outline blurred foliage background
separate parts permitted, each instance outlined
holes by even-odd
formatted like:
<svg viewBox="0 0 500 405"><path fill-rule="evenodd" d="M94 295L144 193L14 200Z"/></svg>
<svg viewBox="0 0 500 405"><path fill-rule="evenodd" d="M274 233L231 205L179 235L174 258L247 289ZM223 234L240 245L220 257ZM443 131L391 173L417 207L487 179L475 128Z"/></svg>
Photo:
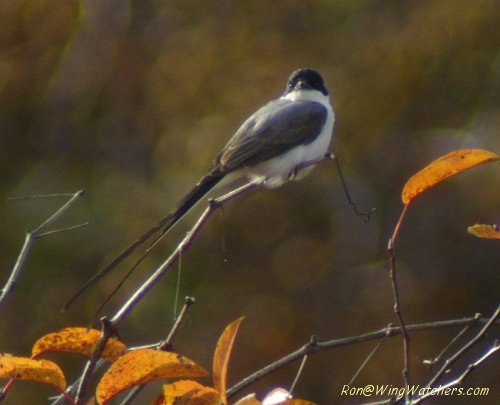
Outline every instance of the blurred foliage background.
<svg viewBox="0 0 500 405"><path fill-rule="evenodd" d="M362 207L378 209L369 224L353 214L346 201L333 163L322 164L308 178L273 191L255 191L225 206L223 218L215 214L182 261L181 296L192 295L197 300L175 344L175 349L209 368L218 335L229 322L245 314L230 368L230 384L303 344L313 334L325 339L360 334L395 322L386 253L386 243L402 207L400 192L406 179L433 159L458 148L481 148L500 153L500 2L496 0L371 1L367 0L298 1L34 0L0 1L0 255L2 279L6 279L17 257L25 231L37 227L62 201L7 201L12 196L86 190L86 195L57 226L92 221L85 229L37 240L16 289L1 308L0 351L24 355L39 336L66 326L89 324L96 308L127 268L106 278L68 313L59 310L73 291L130 242L167 213L209 167L218 150L251 112L267 101L280 95L292 70L312 66L323 74L336 110L333 151L341 161L352 194ZM476 239L465 232L469 224L500 222L500 171L497 163L469 171L426 193L414 203L401 232L397 250L403 313L409 323L492 313L498 302L500 250L498 242ZM374 346L374 342L325 352L310 358L294 394L321 404L357 403L364 399L339 396L342 389ZM141 302L119 330L127 345L150 343L164 337L173 321L175 278L174 271ZM402 385L401 339L386 342L354 383ZM425 382L430 372L420 361L439 352L458 330L441 330L412 336L412 371L415 382ZM104 313L110 314L168 254L196 217L194 213L184 220L146 262ZM499 359L492 360L471 376L467 385L491 387L488 398L440 398L431 403L493 403L500 398ZM52 390L35 384L19 382L4 403L11 404L43 403ZM297 368L292 365L248 389L261 395L276 386L289 387ZM70 380L81 373L82 359L57 355ZM143 398L153 398L156 386Z"/></svg>

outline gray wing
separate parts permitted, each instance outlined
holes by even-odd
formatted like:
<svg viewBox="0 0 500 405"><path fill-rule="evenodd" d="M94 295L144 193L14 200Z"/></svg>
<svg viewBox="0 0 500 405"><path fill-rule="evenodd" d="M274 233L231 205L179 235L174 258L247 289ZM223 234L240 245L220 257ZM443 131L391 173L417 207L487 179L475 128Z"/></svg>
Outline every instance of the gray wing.
<svg viewBox="0 0 500 405"><path fill-rule="evenodd" d="M326 120L328 112L324 106L319 103L308 101L295 101L279 99L269 103L260 109L247 119L217 156L216 163L217 168L225 173L245 167L251 167L285 152L299 145L304 145L313 142L320 133Z"/></svg>

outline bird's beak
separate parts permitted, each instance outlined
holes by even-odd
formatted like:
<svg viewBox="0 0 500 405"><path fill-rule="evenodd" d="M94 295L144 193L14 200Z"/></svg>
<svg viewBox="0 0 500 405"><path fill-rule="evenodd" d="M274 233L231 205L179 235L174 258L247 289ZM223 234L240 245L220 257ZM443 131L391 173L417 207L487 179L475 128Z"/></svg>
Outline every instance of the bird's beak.
<svg viewBox="0 0 500 405"><path fill-rule="evenodd" d="M298 81L295 87L295 90L310 90L311 88L307 82L301 80L299 81Z"/></svg>

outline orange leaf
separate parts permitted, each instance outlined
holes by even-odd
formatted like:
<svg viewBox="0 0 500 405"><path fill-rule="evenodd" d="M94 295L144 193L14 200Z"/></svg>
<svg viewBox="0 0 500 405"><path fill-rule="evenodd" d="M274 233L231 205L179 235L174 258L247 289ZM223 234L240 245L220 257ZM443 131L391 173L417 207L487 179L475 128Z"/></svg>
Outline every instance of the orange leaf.
<svg viewBox="0 0 500 405"><path fill-rule="evenodd" d="M235 401L234 405L262 405L262 402L257 399L255 393L251 393L240 399L236 402Z"/></svg>
<svg viewBox="0 0 500 405"><path fill-rule="evenodd" d="M314 403L306 400L298 399L292 399L284 402L282 405L317 405Z"/></svg>
<svg viewBox="0 0 500 405"><path fill-rule="evenodd" d="M32 357L36 357L45 352L68 352L86 355L90 356L96 344L101 336L101 332L97 330L79 327L69 327L54 333L49 333L38 340L34 345L32 349ZM110 361L114 361L128 351L127 347L117 339L110 338L102 354L103 358Z"/></svg>
<svg viewBox="0 0 500 405"><path fill-rule="evenodd" d="M476 224L467 228L467 232L477 237L483 238L494 239L500 239L500 232L498 226L494 225L480 224Z"/></svg>
<svg viewBox="0 0 500 405"><path fill-rule="evenodd" d="M221 335L218 341L214 355L213 362L213 373L214 387L220 394L222 403L225 404L227 403L225 392L226 392L226 380L228 364L236 335L240 324L244 317L240 317L227 326Z"/></svg>
<svg viewBox="0 0 500 405"><path fill-rule="evenodd" d="M53 362L46 360L35 360L28 358L0 354L0 378L11 378L23 380L28 380L51 385L56 387L61 391L65 389L66 385L66 381L63 373L59 367Z"/></svg>
<svg viewBox="0 0 500 405"><path fill-rule="evenodd" d="M220 405L220 397L218 392L213 388L204 386L195 381L186 380L183 380L172 383L163 386L164 405Z"/></svg>
<svg viewBox="0 0 500 405"><path fill-rule="evenodd" d="M268 405L283 404L287 401L292 398L291 394L286 390L282 388L275 388L266 395L262 402L263 405Z"/></svg>
<svg viewBox="0 0 500 405"><path fill-rule="evenodd" d="M402 200L404 204L408 204L417 196L429 188L441 182L449 177L471 168L480 164L500 159L500 156L486 150L474 149L469 150L458 150L441 157L434 161L411 177L406 183L402 192Z"/></svg>
<svg viewBox="0 0 500 405"><path fill-rule="evenodd" d="M96 395L98 403L103 404L119 393L133 386L150 382L157 379L176 377L202 377L208 375L208 372L191 360L178 354L171 352L167 352L151 349L139 349L127 353L114 362L109 369L104 375L97 386Z"/></svg>

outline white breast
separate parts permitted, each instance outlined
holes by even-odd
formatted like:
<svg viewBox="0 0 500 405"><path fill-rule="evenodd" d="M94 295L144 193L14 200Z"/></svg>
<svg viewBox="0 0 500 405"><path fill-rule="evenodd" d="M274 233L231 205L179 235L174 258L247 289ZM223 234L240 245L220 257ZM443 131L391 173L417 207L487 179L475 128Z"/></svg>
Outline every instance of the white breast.
<svg viewBox="0 0 500 405"><path fill-rule="evenodd" d="M322 131L316 139L309 144L296 147L279 156L275 157L252 168L247 170L247 176L253 180L257 179L262 181L265 187L270 188L278 187L288 180L298 166L302 163L321 159L328 151L332 136L334 121L334 112L329 102L329 98L318 91L302 90L289 93L285 98L292 100L304 100L317 102L323 105L327 109L328 113L326 121ZM314 166L310 166L301 170L294 179L298 179L302 178L312 170Z"/></svg>

